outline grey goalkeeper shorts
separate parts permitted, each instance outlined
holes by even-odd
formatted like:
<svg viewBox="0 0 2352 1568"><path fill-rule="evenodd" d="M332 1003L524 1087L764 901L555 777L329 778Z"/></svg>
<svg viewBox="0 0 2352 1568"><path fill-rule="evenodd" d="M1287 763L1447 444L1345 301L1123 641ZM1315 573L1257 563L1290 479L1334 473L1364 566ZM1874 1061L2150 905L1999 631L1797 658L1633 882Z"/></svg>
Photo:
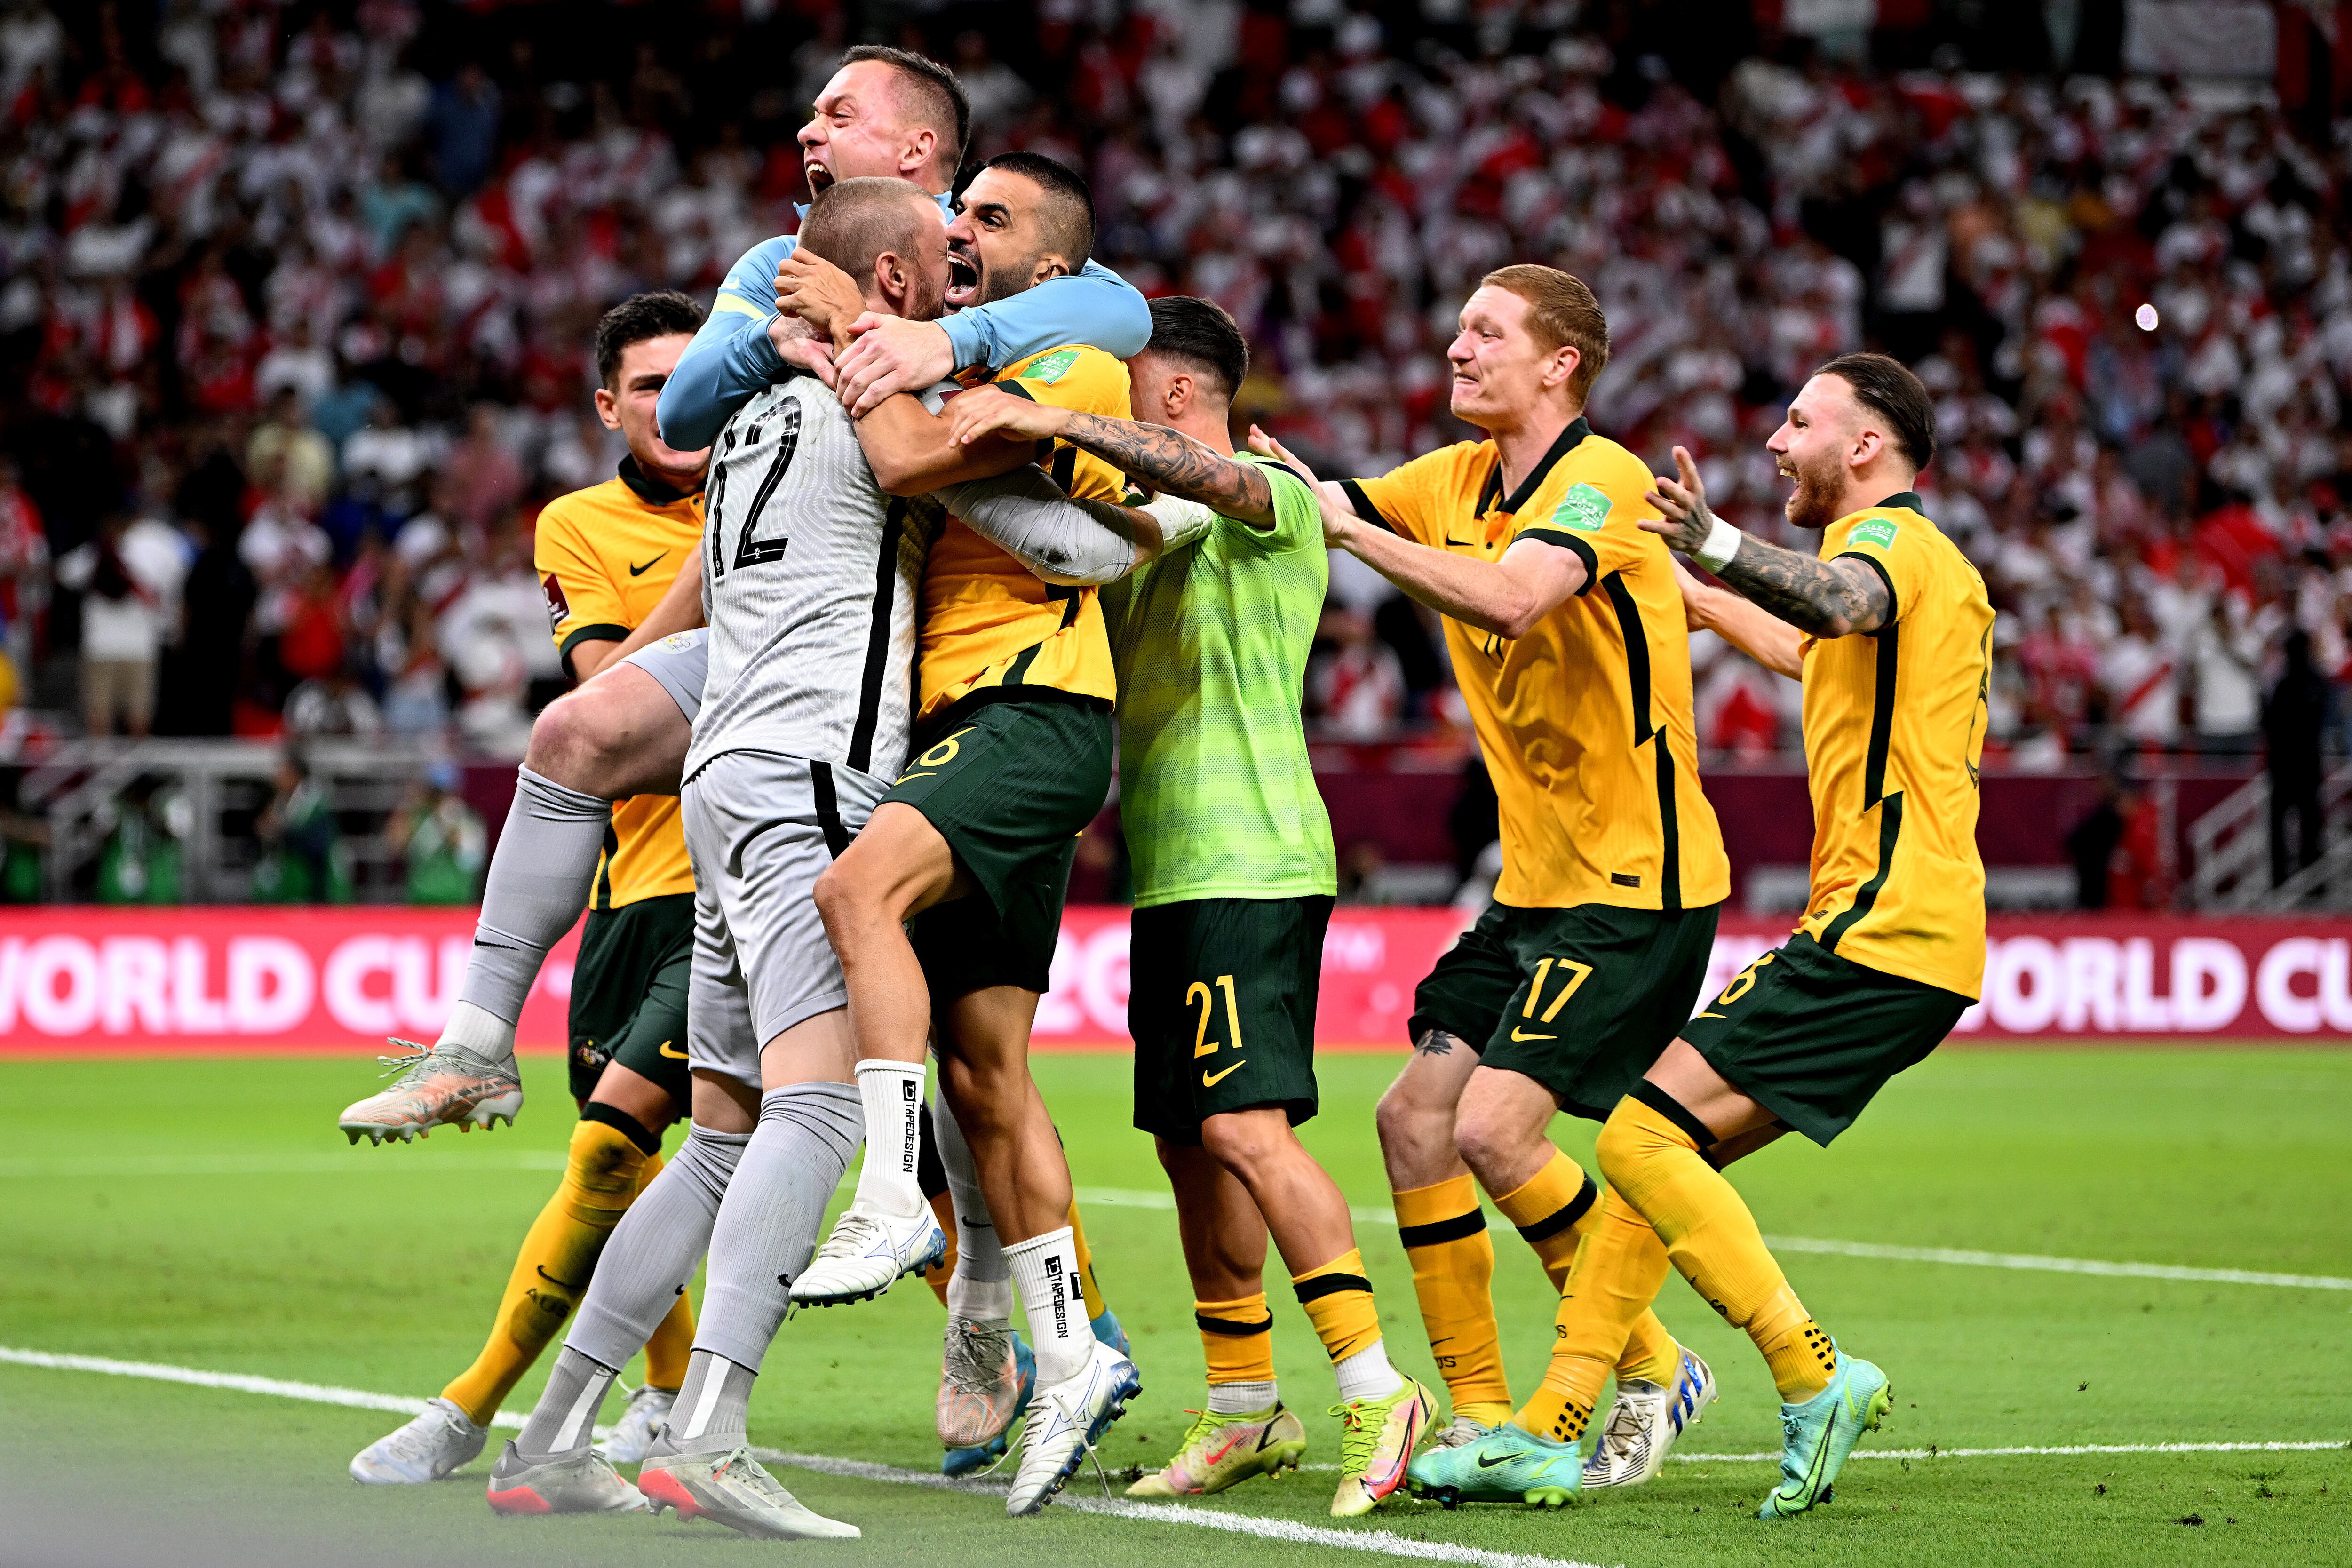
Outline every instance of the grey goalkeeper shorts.
<svg viewBox="0 0 2352 1568"><path fill-rule="evenodd" d="M656 640L630 655L625 661L641 668L657 681L675 700L690 725L698 716L708 666L708 628L696 628Z"/></svg>
<svg viewBox="0 0 2352 1568"><path fill-rule="evenodd" d="M846 1003L845 984L814 901L814 883L864 824L888 787L888 781L836 764L770 752L730 751L712 758L685 783L681 793L683 826L697 885L696 926L689 1006L689 1066L727 1073L755 1088L761 1084L760 1048L793 1026ZM722 991L748 997L751 1032L725 1026L742 1014L721 1002Z"/></svg>

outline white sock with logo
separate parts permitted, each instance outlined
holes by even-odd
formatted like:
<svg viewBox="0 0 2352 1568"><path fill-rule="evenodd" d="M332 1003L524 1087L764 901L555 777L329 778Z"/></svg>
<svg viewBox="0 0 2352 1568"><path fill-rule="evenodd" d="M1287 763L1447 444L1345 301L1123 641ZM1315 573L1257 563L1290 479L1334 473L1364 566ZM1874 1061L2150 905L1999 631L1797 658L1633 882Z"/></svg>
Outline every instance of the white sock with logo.
<svg viewBox="0 0 2352 1568"><path fill-rule="evenodd" d="M866 1131L865 1158L854 1203L862 1211L908 1219L929 1212L918 1178L919 1121L926 1066L870 1058L857 1062L856 1071Z"/></svg>
<svg viewBox="0 0 2352 1568"><path fill-rule="evenodd" d="M1003 1247L1022 1302L1035 1357L1037 1384L1041 1389L1077 1374L1087 1364L1094 1342L1078 1280L1079 1264L1072 1228L1066 1226Z"/></svg>

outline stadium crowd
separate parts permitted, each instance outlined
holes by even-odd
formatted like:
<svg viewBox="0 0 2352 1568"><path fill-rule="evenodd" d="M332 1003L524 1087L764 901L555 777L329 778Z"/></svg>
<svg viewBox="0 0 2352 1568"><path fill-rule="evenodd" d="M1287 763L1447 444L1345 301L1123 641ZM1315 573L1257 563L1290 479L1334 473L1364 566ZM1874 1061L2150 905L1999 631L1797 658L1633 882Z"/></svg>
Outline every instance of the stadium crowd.
<svg viewBox="0 0 2352 1568"><path fill-rule="evenodd" d="M1047 0L933 14L902 37L956 62L974 99L977 154L1027 146L1084 167L1102 211L1098 256L1147 291L1206 294L1235 313L1259 351L1240 405L1328 472L1374 472L1465 432L1445 411L1452 310L1483 271L1515 258L1553 261L1592 282L1613 329L1593 420L1661 467L1690 446L1727 517L1776 538L1780 482L1761 446L1808 366L1870 342L1913 362L1941 404L1926 508L1983 569L2000 611L1992 750L2025 764L2085 751L2258 748L2263 702L2298 627L2324 677L2352 662L2351 259L2336 193L2347 151L2301 141L2264 97L2126 79L1861 71L1772 39L1708 72L1569 27L1577 5L1349 7L1337 0ZM653 285L708 292L744 247L792 225L801 181L793 132L845 37L837 7L760 4L689 26L628 7L607 37L564 37L554 8L171 0L152 26L128 6L8 0L0 16L0 604L21 701L79 706L94 730L434 736L480 754L519 756L532 709L562 682L530 563L536 508L610 473L622 451L590 410L589 326L614 299ZM1351 559L1338 558L1309 711L1330 738L1370 741L1461 721L1433 623ZM1701 720L1708 747L1749 754L1796 746L1795 688L1703 636Z"/></svg>

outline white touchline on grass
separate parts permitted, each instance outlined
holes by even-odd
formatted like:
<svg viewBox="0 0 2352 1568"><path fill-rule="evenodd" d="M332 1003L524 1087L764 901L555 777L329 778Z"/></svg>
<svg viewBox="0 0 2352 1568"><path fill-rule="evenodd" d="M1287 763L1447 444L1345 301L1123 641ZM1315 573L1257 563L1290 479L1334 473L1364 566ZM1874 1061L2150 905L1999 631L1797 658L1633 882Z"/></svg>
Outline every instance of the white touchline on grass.
<svg viewBox="0 0 2352 1568"><path fill-rule="evenodd" d="M427 1400L355 1389L158 1363L0 1346L0 1363L145 1379L414 1415L425 1410ZM2168 1442L2126 1445L2077 1445L1965 1448L1856 1449L1855 1458L1901 1459L2155 1453L2315 1451L2352 1448L2352 1442L2335 1440L2275 1440L2236 1442ZM858 1475L951 1489L969 1489L975 1483L848 1459L779 1454L781 1460L845 1475ZM1767 1462L1780 1459L1778 1452L1741 1454L1674 1454L1680 1462ZM501 1411L488 1422L492 1427L519 1428L525 1418L519 1413Z"/></svg>
<svg viewBox="0 0 2352 1568"><path fill-rule="evenodd" d="M1803 1237L1765 1237L1766 1245L1778 1251L2010 1269L2196 1282L2352 1291L2352 1278L2319 1276L1914 1247ZM1075 1190L1079 1202L1108 1205L1173 1210L1173 1197L1166 1192L1086 1187ZM1355 1222L1393 1227L1397 1223L1391 1210L1371 1206L1352 1206L1349 1212Z"/></svg>

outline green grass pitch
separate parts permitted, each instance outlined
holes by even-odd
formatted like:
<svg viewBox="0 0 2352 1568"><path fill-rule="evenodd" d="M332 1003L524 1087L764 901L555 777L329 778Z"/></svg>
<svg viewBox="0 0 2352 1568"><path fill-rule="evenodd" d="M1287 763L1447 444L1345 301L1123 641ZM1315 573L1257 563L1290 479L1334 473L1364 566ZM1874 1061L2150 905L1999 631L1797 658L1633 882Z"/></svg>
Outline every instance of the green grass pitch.
<svg viewBox="0 0 2352 1568"><path fill-rule="evenodd" d="M0 1062L0 1346L163 1363L425 1397L467 1363L480 1341L519 1237L548 1193L572 1120L557 1059L529 1061L530 1104L517 1130L402 1147L345 1147L331 1117L374 1081L363 1062L240 1059ZM2352 1052L1949 1050L1896 1081L1833 1152L1786 1139L1736 1171L1768 1235L2322 1276L2352 1276L2352 1163L2344 1152ZM779 1473L813 1506L863 1526L861 1543L758 1545L672 1519L499 1521L481 1500L483 1462L433 1488L357 1488L343 1466L399 1415L119 1376L0 1364L0 1560L42 1531L236 1541L257 1560L669 1563L974 1562L999 1552L1087 1563L1381 1562L1326 1546L1055 1508L1038 1521L1006 1521L998 1498L787 1469ZM1893 1376L1895 1416L1864 1449L2352 1440L2352 1292L1789 1253L1789 1274L1824 1325ZM1565 1514L1393 1503L1359 1525L1419 1547L1609 1564L2352 1563L2352 1451L2334 1450L1857 1459L1815 1516L1769 1526L1750 1517L1774 1470L1751 1459L1676 1463L1639 1492L1600 1494ZM940 1309L912 1279L876 1304L803 1314L785 1325L752 1405L758 1444L930 1472ZM1110 1465L1161 1462L1202 1395L1200 1354L1171 1213L1105 1199L1087 1209L1103 1287L1134 1334L1147 1391L1105 1446ZM1164 1192L1148 1140L1129 1129L1127 1063L1116 1056L1054 1056L1037 1063L1083 1191ZM1759 1357L1673 1278L1658 1310L1718 1371L1724 1395L1683 1448L1736 1456L1777 1448L1776 1402ZM1370 1113L1396 1057L1327 1055L1322 1116L1304 1131L1356 1205L1386 1205ZM1498 1300L1516 1391L1531 1389L1547 1352L1553 1306L1533 1258L1497 1223ZM1311 1464L1337 1458L1328 1370L1306 1322L1276 1281L1277 1358L1286 1398L1308 1417ZM1435 1384L1393 1226L1359 1228L1399 1366ZM1202 1511L1327 1527L1331 1474L1313 1471L1208 1500ZM1562 1147L1589 1163L1591 1128L1561 1121Z"/></svg>

